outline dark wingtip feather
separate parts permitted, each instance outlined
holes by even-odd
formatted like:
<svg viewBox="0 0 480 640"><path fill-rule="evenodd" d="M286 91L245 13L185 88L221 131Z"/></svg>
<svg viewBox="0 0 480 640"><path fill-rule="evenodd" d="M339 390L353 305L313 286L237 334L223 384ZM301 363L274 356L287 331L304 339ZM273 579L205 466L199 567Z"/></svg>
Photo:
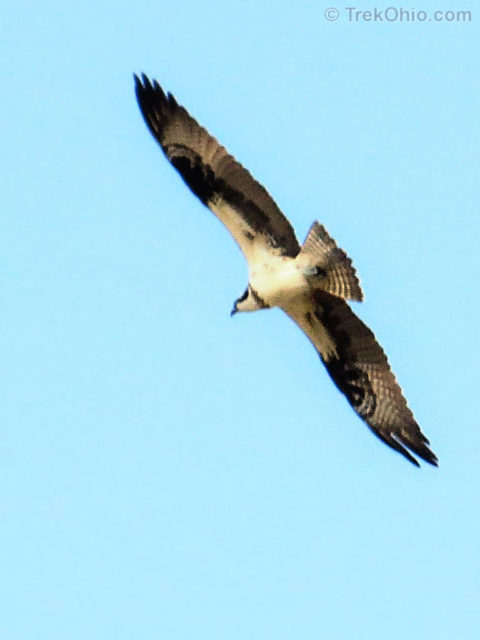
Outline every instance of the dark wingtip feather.
<svg viewBox="0 0 480 640"><path fill-rule="evenodd" d="M435 454L428 448L427 444L429 444L428 440L421 434L420 442L409 442L400 438L394 434L392 434L392 440L399 445L395 448L401 453L411 462L418 466L420 466L417 460L414 459L406 448L407 447L414 453L420 457L423 460L433 466L438 467L438 460ZM392 442L388 441L389 446L393 446Z"/></svg>
<svg viewBox="0 0 480 640"><path fill-rule="evenodd" d="M430 444L428 440L421 431L417 423L415 423L417 433L410 434L410 437L401 438L401 443L407 447L426 462L434 466L438 467L438 460L435 454L431 450L428 445ZM397 441L400 439L397 435Z"/></svg>
<svg viewBox="0 0 480 640"><path fill-rule="evenodd" d="M420 468L420 465L418 461L405 450L402 450L401 452L412 464L418 468Z"/></svg>
<svg viewBox="0 0 480 640"><path fill-rule="evenodd" d="M148 127L155 139L159 142L162 147L163 137L163 130L170 118L178 108L178 106L170 93L167 98L167 96L159 84L156 80L151 81L143 72L140 77L134 73L135 85L135 93L140 110Z"/></svg>
<svg viewBox="0 0 480 640"><path fill-rule="evenodd" d="M137 95L139 91L142 95L150 94L157 90L161 90L160 87L156 81L152 82L146 74L142 73L140 79L136 74L135 76Z"/></svg>
<svg viewBox="0 0 480 640"><path fill-rule="evenodd" d="M160 108L166 113L172 113L179 107L174 97L170 92L166 94L156 79L152 81L145 73L141 73L141 78L134 73L135 85L135 92L141 111L145 115L153 110Z"/></svg>
<svg viewBox="0 0 480 640"><path fill-rule="evenodd" d="M133 75L135 83L135 88L137 92L140 90L146 89L150 86L150 82L147 76L143 73L140 76L135 73Z"/></svg>
<svg viewBox="0 0 480 640"><path fill-rule="evenodd" d="M413 457L405 446L400 442L391 434L390 438L384 440L388 445L396 450L400 453L416 467L420 467L419 462Z"/></svg>
<svg viewBox="0 0 480 640"><path fill-rule="evenodd" d="M176 107L178 107L178 104L174 96L171 92L168 92L167 95L167 99L171 106Z"/></svg>
<svg viewBox="0 0 480 640"><path fill-rule="evenodd" d="M438 459L436 455L427 447L425 447L426 451L423 455L419 454L425 461L433 466L438 467Z"/></svg>
<svg viewBox="0 0 480 640"><path fill-rule="evenodd" d="M423 460L433 466L438 467L438 460L436 456L426 445L424 441L429 442L422 436L421 442L414 443L412 442L407 442L399 437L398 435L391 433L387 435L376 430L372 430L379 439L405 457L410 462L417 467L421 467L419 463L411 454L409 449Z"/></svg>

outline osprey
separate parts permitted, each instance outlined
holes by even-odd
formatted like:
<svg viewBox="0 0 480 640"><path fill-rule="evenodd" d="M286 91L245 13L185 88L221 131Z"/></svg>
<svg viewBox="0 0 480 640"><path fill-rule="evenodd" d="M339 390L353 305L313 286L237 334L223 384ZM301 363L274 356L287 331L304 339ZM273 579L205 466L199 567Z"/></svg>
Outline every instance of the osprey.
<svg viewBox="0 0 480 640"><path fill-rule="evenodd" d="M372 332L352 311L346 300L362 301L363 294L351 260L318 222L314 222L303 245L299 245L292 227L264 187L188 114L186 109L178 104L171 93L165 94L159 84L142 75L142 79L135 76L137 100L146 123L168 159L194 194L215 214L231 233L248 262L249 280L244 293L235 301L231 315L237 313L279 307L301 328L313 345L327 369L333 381L357 413L381 440L419 467L410 451L436 467L437 461L406 402L391 370L386 357Z"/></svg>

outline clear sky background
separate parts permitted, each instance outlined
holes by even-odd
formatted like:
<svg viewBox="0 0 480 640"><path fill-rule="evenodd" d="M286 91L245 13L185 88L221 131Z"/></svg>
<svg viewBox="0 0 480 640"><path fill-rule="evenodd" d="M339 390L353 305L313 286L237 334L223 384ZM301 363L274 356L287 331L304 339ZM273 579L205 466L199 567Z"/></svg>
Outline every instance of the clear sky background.
<svg viewBox="0 0 480 640"><path fill-rule="evenodd" d="M166 2L106 0L95 3L13 2L3 4L0 46L2 95L1 218L0 587L0 637L10 640L158 639L259 640L373 640L478 638L480 618L480 544L479 305L479 87L480 13L471 1L472 22L353 22L341 5L338 20L325 20L326 3L319 1ZM312 221L319 219L355 261L367 299L354 309L373 328L441 465L417 469L379 442L356 416L333 385L305 336L278 310L229 318L230 308L247 283L244 259L225 230L191 195L147 132L134 98L132 72L154 76L267 187L303 239ZM426 1L416 11L450 9L445 3Z"/></svg>

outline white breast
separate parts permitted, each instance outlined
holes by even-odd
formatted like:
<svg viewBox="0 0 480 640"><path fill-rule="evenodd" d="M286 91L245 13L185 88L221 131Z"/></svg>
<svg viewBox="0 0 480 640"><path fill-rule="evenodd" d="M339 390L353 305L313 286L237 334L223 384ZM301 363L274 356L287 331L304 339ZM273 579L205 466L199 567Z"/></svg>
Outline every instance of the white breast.
<svg viewBox="0 0 480 640"><path fill-rule="evenodd" d="M264 301L270 306L282 306L307 290L307 284L304 276L302 267L294 258L274 256L265 252L260 255L257 255L254 263L250 265L249 274L249 281L251 286Z"/></svg>

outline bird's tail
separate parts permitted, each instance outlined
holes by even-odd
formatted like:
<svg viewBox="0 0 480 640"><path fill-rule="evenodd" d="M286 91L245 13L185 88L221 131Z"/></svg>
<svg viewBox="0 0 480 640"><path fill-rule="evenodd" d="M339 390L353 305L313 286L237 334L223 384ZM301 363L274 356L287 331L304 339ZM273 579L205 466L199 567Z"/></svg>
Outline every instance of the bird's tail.
<svg viewBox="0 0 480 640"><path fill-rule="evenodd" d="M360 284L351 260L343 250L339 248L323 226L314 221L308 233L299 255L300 259L305 258L308 265L306 274L311 284L327 292L345 300L363 301L363 294Z"/></svg>

